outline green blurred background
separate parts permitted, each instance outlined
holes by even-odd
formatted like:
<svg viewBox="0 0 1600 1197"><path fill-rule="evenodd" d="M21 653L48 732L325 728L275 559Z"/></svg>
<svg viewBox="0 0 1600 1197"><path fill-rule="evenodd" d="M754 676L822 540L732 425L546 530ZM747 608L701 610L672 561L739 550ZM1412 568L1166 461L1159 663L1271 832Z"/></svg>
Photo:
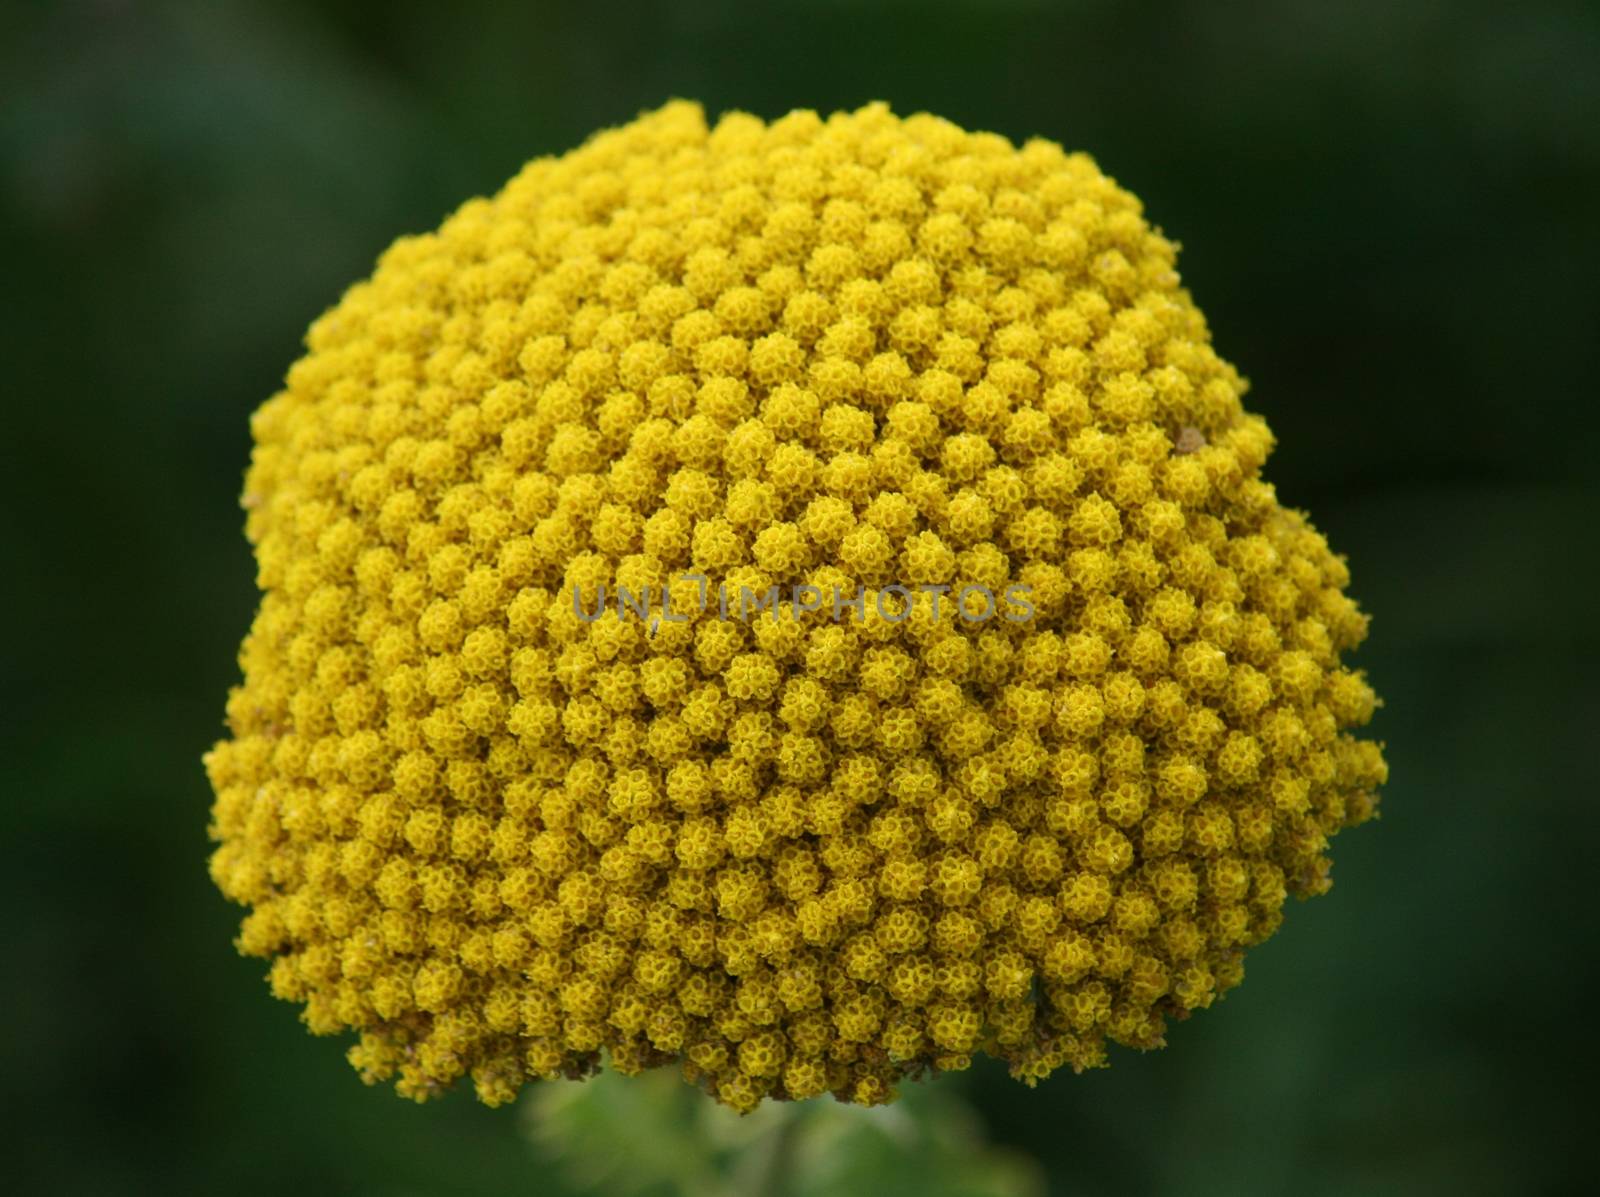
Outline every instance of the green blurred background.
<svg viewBox="0 0 1600 1197"><path fill-rule="evenodd" d="M1388 702L1375 723L1393 768L1381 822L1340 837L1332 895L1292 909L1284 933L1251 956L1246 985L1174 1034L1169 1049L1028 1091L982 1066L961 1079L996 1139L1037 1155L1055 1193L1377 1194L1574 1192L1593 1158L1592 1003L1600 623L1596 611L1600 158L1600 7L1592 3L883 3L679 3L638 11L595 3L469 7L415 2L12 3L0 8L0 260L3 264L5 684L3 1069L14 1193L563 1193L511 1110L486 1111L465 1094L421 1109L359 1084L336 1043L311 1039L230 944L238 919L205 878L208 791L197 758L214 739L256 596L237 502L251 413L297 355L302 329L399 234L429 228L464 197L493 191L523 163L679 94L772 117L798 106L828 110L880 98L1021 139L1038 133L1092 153L1183 246L1184 276L1281 440L1268 474L1348 555L1374 631L1360 658Z"/></svg>

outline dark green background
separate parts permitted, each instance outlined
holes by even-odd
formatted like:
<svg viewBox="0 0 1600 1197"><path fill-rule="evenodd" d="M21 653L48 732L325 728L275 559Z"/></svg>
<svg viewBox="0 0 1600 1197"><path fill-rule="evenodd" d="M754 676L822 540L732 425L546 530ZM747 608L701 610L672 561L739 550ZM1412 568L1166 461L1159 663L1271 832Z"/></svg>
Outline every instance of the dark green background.
<svg viewBox="0 0 1600 1197"><path fill-rule="evenodd" d="M216 736L255 593L236 498L248 450L247 417L297 355L302 329L399 234L431 227L462 198L495 190L522 163L679 94L772 117L798 105L828 110L879 98L1020 138L1039 133L1092 153L1184 247L1183 274L1281 440L1267 473L1352 558L1355 593L1376 619L1361 657L1388 703L1375 722L1393 767L1381 821L1339 839L1333 895L1292 909L1285 932L1251 957L1246 986L1175 1033L1170 1049L1026 1091L990 1068L964 1078L995 1136L1040 1156L1058 1193L1306 1194L1527 1193L1570 1190L1593 1153L1592 995L1597 699L1597 216L1600 204L1600 6L1590 3L1135 3L673 4L649 13L588 4L102 3L0 8L0 221L4 579L3 1058L8 1188L59 1193L560 1193L509 1111L485 1111L464 1094L421 1110L359 1083L334 1043L311 1039L230 944L238 918L205 879L208 792L197 758Z"/></svg>

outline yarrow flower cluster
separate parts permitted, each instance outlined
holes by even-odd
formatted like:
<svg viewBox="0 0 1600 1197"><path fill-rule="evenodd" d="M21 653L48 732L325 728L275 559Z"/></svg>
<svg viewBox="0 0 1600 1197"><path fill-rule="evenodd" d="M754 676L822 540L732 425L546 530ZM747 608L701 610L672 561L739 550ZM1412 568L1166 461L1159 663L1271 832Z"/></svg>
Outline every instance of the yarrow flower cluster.
<svg viewBox="0 0 1600 1197"><path fill-rule="evenodd" d="M404 238L308 332L308 351L257 415L245 499L263 596L226 711L231 735L211 752L215 883L249 909L238 940L317 1034L356 1030L355 1068L420 1100L470 1076L484 1102L507 1102L526 1081L679 1063L686 1078L740 1111L769 1098L884 1102L901 1079L998 1055L1022 1081L1103 1064L1108 1041L1143 1048L1242 979L1242 953L1278 928L1285 898L1328 888L1328 837L1371 816L1386 771L1378 746L1348 734L1373 714L1374 692L1339 659L1366 634L1341 558L1260 476L1273 442L1177 278L1174 247L1087 157L870 106L849 115L725 116L709 131L698 106L676 102L559 158L533 161L494 198L469 201L434 234ZM864 603L860 620L721 619L689 573L759 594L933 586L1025 587L1031 618L974 622ZM675 620L581 619L570 596L606 585L670 590Z"/></svg>

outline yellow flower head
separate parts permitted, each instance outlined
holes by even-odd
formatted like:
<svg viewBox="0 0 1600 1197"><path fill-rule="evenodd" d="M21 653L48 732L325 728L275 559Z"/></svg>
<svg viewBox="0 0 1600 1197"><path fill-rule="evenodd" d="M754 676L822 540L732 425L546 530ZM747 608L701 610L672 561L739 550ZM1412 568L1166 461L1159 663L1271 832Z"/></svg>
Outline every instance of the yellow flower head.
<svg viewBox="0 0 1600 1197"><path fill-rule="evenodd" d="M484 1102L505 1102L528 1080L679 1063L686 1077L740 1111L768 1097L887 1101L901 1078L998 1055L1022 1081L1103 1064L1107 1041L1143 1048L1242 979L1242 953L1276 930L1285 898L1328 888L1328 837L1371 816L1386 769L1376 744L1352 737L1377 700L1340 660L1366 633L1341 558L1260 476L1273 441L1179 281L1174 248L1088 157L870 106L849 115L726 116L708 130L699 106L676 102L558 158L533 161L494 198L469 201L434 234L404 238L308 332L308 351L257 415L245 500L263 597L226 712L232 735L211 752L215 883L249 910L239 940L317 1033L357 1030L354 1066L421 1099L470 1074Z"/></svg>

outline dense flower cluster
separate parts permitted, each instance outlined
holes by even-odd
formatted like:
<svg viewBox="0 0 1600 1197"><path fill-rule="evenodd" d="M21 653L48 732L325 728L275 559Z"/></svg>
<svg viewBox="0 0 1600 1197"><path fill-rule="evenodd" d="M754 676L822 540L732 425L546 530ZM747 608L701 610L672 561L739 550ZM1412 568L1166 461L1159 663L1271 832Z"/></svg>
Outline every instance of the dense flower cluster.
<svg viewBox="0 0 1600 1197"><path fill-rule="evenodd" d="M1365 635L1343 562L1259 475L1273 442L1179 282L1174 248L1088 157L869 107L850 115L728 116L708 131L699 107L680 102L525 169L494 198L469 201L434 234L404 238L309 331L308 351L257 415L245 501L264 594L227 710L231 735L206 758L215 793L213 878L228 897L251 907L238 941L318 1033L356 1029L355 1067L420 1099L470 1074L485 1102L505 1102L528 1080L680 1062L686 1077L741 1111L768 1097L885 1101L900 1078L996 1054L1023 1080L1102 1064L1107 1041L1143 1047L1240 980L1242 952L1275 931L1286 898L1326 889L1328 837L1371 816L1385 768L1377 745L1346 734L1373 713L1374 692L1339 659ZM748 588L1028 587L1029 620L884 619L876 602L842 620L580 620L571 589L673 587L675 610L695 608L689 572Z"/></svg>

